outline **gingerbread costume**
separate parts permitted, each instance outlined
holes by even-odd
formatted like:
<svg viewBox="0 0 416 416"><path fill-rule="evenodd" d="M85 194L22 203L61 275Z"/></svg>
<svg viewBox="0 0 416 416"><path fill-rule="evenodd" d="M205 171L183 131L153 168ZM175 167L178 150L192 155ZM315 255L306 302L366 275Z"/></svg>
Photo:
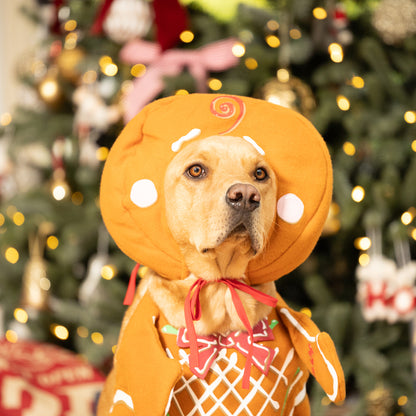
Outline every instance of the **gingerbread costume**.
<svg viewBox="0 0 416 416"><path fill-rule="evenodd" d="M163 178L168 163L188 142L215 135L242 137L265 157L277 176L276 224L270 234L266 249L249 263L246 275L250 285L273 281L293 270L307 258L317 241L327 215L332 193L332 171L328 151L320 135L306 119L290 110L253 98L204 94L164 98L149 105L126 126L112 148L103 173L101 192L101 209L106 226L120 248L135 261L148 266L164 278L174 280L187 278L189 273L178 246L169 231L166 218ZM115 358L113 375L102 396L100 409L109 408L111 415L257 415L308 415L309 408L305 385L309 373L315 376L332 401L343 400L345 395L344 379L334 346L328 335L320 332L309 318L292 310L278 297L276 307L269 316L245 331L223 335L214 333L208 337L192 336L192 327L174 329L147 293L143 298L132 305L128 319L122 329ZM221 278L232 293L237 289L259 297L249 285L234 287L236 283ZM197 348L198 361L191 351ZM238 310L238 300L233 301Z"/></svg>

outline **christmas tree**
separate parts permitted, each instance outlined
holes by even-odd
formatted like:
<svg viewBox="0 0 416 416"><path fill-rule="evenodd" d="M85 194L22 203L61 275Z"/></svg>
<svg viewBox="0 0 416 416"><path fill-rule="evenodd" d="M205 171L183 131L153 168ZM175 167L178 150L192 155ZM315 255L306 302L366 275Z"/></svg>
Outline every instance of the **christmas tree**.
<svg viewBox="0 0 416 416"><path fill-rule="evenodd" d="M25 338L54 343L78 352L104 371L108 369L125 308L122 304L128 277L135 264L117 249L102 224L98 202L100 174L110 147L125 123L147 103L159 97L196 92L212 92L252 96L294 109L309 117L328 143L334 166L334 197L324 232L312 256L298 270L276 282L278 291L292 306L312 315L320 328L330 333L338 348L348 383L346 402L341 407L330 406L319 387L310 385L314 415L415 415L415 377L412 372L416 343L413 327L416 294L414 256L416 233L416 156L416 3L412 0L276 1L234 1L183 0L179 3L138 0L71 0L50 2L40 1L22 12L47 29L37 48L23 57L16 67L22 84L22 101L10 114L1 114L0 163L0 300L6 338L10 343Z"/></svg>

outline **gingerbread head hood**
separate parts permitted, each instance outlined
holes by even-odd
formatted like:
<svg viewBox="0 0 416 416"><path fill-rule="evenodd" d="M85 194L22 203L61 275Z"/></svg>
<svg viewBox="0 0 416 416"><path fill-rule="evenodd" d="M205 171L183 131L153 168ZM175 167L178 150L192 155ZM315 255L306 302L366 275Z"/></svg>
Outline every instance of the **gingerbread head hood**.
<svg viewBox="0 0 416 416"><path fill-rule="evenodd" d="M192 94L187 96L175 96L155 101L147 106L129 122L113 145L103 171L101 187L101 212L107 228L119 247L132 259L151 268L164 277L170 279L184 279L189 274L178 245L170 233L167 222L163 180L167 166L176 154L191 141L198 140L215 135L240 137L251 143L267 160L272 167L277 177L276 221L265 250L248 264L247 276L252 285L275 280L296 268L307 258L317 242L327 215L332 194L332 170L328 150L322 138L309 121L294 111L257 99L235 96L207 94Z"/></svg>

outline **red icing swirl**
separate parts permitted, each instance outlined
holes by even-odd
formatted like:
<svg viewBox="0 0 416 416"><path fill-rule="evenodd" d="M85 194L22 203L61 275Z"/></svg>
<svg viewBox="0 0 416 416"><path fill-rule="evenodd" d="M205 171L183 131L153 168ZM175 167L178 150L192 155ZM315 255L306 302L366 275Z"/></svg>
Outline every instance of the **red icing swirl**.
<svg viewBox="0 0 416 416"><path fill-rule="evenodd" d="M238 126L242 120L245 114L245 105L242 99L238 97L232 96L219 96L214 99L211 103L210 107L210 111L217 117L225 119L233 119L234 121L231 127L224 131L218 134L225 134L230 132Z"/></svg>

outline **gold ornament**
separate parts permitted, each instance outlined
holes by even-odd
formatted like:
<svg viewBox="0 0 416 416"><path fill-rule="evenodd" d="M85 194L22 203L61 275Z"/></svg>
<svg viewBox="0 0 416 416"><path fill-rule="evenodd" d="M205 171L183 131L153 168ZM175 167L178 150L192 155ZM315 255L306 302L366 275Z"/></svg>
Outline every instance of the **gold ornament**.
<svg viewBox="0 0 416 416"><path fill-rule="evenodd" d="M47 265L43 255L45 244L45 236L52 231L52 227L50 223L42 223L36 235L29 238L29 247L30 257L25 267L23 278L22 292L21 297L21 306L26 309L33 311L38 311L47 309L49 296L48 291L51 283L47 277Z"/></svg>
<svg viewBox="0 0 416 416"><path fill-rule="evenodd" d="M263 99L272 103L298 111L306 117L310 117L311 114L315 107L315 101L310 87L299 79L290 75L290 73L286 70L279 70L277 77L272 79L265 84L260 91L259 96Z"/></svg>
<svg viewBox="0 0 416 416"><path fill-rule="evenodd" d="M76 47L72 49L63 49L61 53L57 56L56 61L57 66L59 70L60 75L65 79L72 82L76 82L80 77L82 73L78 66L85 56L85 52L78 47Z"/></svg>
<svg viewBox="0 0 416 416"><path fill-rule="evenodd" d="M371 22L385 43L390 44L397 44L416 33L416 2L413 0L382 0L375 11Z"/></svg>
<svg viewBox="0 0 416 416"><path fill-rule="evenodd" d="M381 384L371 391L366 395L367 413L365 413L369 416L390 416L394 402L391 392Z"/></svg>

